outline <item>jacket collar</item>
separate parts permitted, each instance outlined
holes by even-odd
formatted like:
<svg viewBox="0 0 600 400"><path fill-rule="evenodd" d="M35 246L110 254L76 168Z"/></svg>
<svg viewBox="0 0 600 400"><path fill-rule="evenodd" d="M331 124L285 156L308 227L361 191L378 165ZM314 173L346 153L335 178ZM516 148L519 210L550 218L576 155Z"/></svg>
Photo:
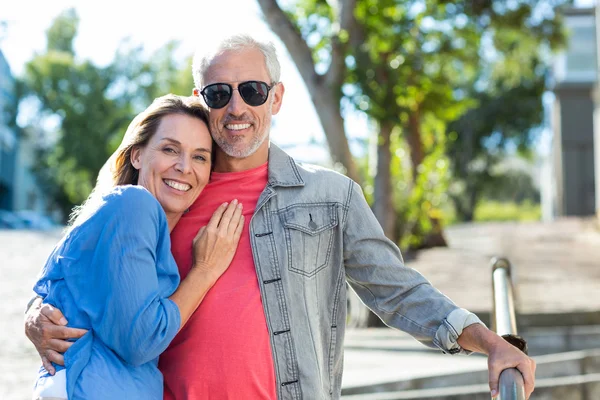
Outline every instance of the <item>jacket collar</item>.
<svg viewBox="0 0 600 400"><path fill-rule="evenodd" d="M280 148L271 142L269 148L268 171L268 182L270 186L275 187L280 186L285 187L304 186L305 183L300 173L298 166L293 158L286 153Z"/></svg>

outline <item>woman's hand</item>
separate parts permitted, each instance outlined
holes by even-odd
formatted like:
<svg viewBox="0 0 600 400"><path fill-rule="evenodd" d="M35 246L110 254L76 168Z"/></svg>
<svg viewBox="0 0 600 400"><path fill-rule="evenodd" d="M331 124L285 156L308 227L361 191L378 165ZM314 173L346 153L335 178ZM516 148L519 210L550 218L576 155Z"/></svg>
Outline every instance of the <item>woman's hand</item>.
<svg viewBox="0 0 600 400"><path fill-rule="evenodd" d="M207 226L201 228L193 241L193 269L201 271L212 278L216 282L229 266L236 251L244 225L244 218L242 214L242 204L235 199L230 204L225 203L217 208Z"/></svg>

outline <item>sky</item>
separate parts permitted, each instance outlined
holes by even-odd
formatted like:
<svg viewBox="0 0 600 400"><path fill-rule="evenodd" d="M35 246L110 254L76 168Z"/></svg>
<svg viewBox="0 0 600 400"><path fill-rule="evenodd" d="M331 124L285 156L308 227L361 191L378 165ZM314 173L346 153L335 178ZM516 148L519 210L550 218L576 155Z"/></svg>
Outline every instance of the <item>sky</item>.
<svg viewBox="0 0 600 400"><path fill-rule="evenodd" d="M9 22L6 30L0 33L0 47L6 58L14 75L20 75L26 62L37 52L42 52L46 45L45 34L54 17L67 8L75 7L80 17L79 33L75 43L76 54L82 59L89 59L100 66L111 61L120 41L128 37L133 43L142 45L150 53L169 41L180 40L180 53L182 58L196 51L204 51L209 40L214 41L233 31L245 31L273 41L278 49L282 66L282 80L286 88L283 108L274 119L275 124L270 137L300 160L314 162L329 159L323 132L308 93L285 47L271 31L263 20L258 4L252 0L172 0L167 3L158 1L155 6L148 6L149 1L131 0L78 1L72 0L3 0L0 4L0 19ZM369 126L364 114L352 113L345 118L348 136L364 138L368 136ZM591 6L594 0L577 0L577 6ZM309 146L309 142L323 143L321 146ZM355 153L362 149L354 148Z"/></svg>

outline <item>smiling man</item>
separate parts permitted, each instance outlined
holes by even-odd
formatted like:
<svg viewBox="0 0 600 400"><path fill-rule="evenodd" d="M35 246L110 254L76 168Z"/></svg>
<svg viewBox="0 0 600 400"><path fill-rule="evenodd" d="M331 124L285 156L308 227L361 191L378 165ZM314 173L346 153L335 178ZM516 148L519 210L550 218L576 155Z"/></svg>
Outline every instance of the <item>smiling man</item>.
<svg viewBox="0 0 600 400"><path fill-rule="evenodd" d="M269 141L271 119L282 107L284 87L280 80L280 67L272 44L259 42L248 36L238 35L224 40L215 51L195 60L193 72L197 88L193 93L203 97L209 108L210 131L218 146L211 182L172 232L172 249L183 279L190 270L192 239L199 228L207 223L209 216L206 211L233 195L244 204L245 226L236 255L230 267L208 293L202 304L160 358L160 368L164 375L166 399L327 399L340 397L346 312L346 281L387 325L408 332L424 344L452 354L476 351L489 355L490 386L494 395L500 371L509 367L517 367L525 377L527 395L533 391L535 365L532 360L482 325L476 316L456 306L416 271L405 266L398 247L386 238L357 184L346 177L324 168L300 165ZM61 317L59 310L33 308L28 317L27 331L40 333L37 345L43 355L60 362L56 342L49 339L69 331L42 322L44 315L55 321Z"/></svg>

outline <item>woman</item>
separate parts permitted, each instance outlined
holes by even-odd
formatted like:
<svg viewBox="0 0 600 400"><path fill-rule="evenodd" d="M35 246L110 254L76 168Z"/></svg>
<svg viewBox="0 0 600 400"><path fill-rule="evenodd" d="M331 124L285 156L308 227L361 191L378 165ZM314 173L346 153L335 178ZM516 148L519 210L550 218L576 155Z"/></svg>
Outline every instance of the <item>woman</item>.
<svg viewBox="0 0 600 400"><path fill-rule="evenodd" d="M212 141L209 131L206 109L192 99L169 95L157 99L131 123L120 147L109 160L110 171L102 170L96 187L88 200L75 214L68 232L51 254L34 289L47 302L61 309L71 326L88 329L87 333L73 344L64 355L65 368L57 366L57 374L51 377L42 366L33 399L53 398L86 399L163 399L163 380L157 366L158 357L196 309L207 292L226 269L233 258L243 226L242 206L235 200L218 208L207 226L202 228L194 240L193 268L180 285L177 266L170 252L169 233L208 182L210 176Z"/></svg>

